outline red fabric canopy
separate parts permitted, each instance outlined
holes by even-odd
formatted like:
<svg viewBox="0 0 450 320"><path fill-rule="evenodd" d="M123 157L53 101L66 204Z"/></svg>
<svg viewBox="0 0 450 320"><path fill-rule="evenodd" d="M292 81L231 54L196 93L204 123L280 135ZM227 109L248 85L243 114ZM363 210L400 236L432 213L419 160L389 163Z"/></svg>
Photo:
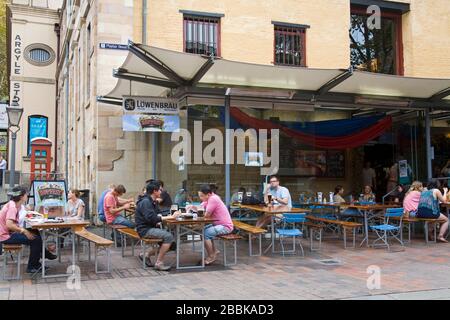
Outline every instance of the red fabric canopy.
<svg viewBox="0 0 450 320"><path fill-rule="evenodd" d="M231 107L230 110L230 115L238 122L242 125L248 128L261 129L278 129L288 135L306 144L320 148L327 149L345 149L358 147L379 136L389 129L392 125L392 117L388 116L382 119L375 124L354 134L338 137L328 137L306 134L286 127L268 120L263 120L252 117L235 107Z"/></svg>

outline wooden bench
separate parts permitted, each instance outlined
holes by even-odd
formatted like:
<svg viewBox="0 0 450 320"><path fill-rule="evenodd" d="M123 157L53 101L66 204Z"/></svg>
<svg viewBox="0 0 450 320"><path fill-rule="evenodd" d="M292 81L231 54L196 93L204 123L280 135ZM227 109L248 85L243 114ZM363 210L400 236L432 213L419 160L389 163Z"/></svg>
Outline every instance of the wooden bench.
<svg viewBox="0 0 450 320"><path fill-rule="evenodd" d="M436 243L437 239L437 230L436 226L438 223L437 219L418 218L404 217L402 219L402 224L406 225L408 230L408 243L411 243L411 224L418 222L423 222L424 224L424 228L425 240L427 244L429 243L428 226L431 222L434 226L434 241L432 242ZM391 217L390 219L399 221L401 219L396 217ZM403 236L401 238L402 242L403 240Z"/></svg>
<svg viewBox="0 0 450 320"><path fill-rule="evenodd" d="M157 247L163 240L159 238L141 238L135 229L127 228L121 228L117 231L122 234L122 257L126 256L125 255L126 243L123 238L127 237L131 239L132 254L134 257L134 249L135 245L134 242L136 241L141 244L141 251L142 257L143 269L147 269L147 265L145 261L147 246L148 244L152 247ZM156 259L158 252L156 249L155 254Z"/></svg>
<svg viewBox="0 0 450 320"><path fill-rule="evenodd" d="M106 238L106 229L108 228L112 229L113 234L114 238L114 243L116 250L117 248L117 240L116 242L117 236L117 230L123 229L129 227L122 225L115 225L104 223L103 226L103 237Z"/></svg>
<svg viewBox="0 0 450 320"><path fill-rule="evenodd" d="M243 237L239 235L235 234L226 234L224 235L220 235L216 237L221 240L222 240L223 246L223 262L224 266L235 265L237 264L237 241L243 239ZM234 262L229 264L227 263L226 254L226 243L228 242L233 242L234 252Z"/></svg>
<svg viewBox="0 0 450 320"><path fill-rule="evenodd" d="M111 261L110 248L113 244L113 241L104 238L98 235L88 231L84 228L75 231L75 235L80 238L87 240L89 244L88 253L89 251L89 261L91 256L90 251L90 243L94 243L95 247L95 273L110 273L110 267ZM107 271L98 271L98 249L105 249L107 256Z"/></svg>
<svg viewBox="0 0 450 320"><path fill-rule="evenodd" d="M356 246L356 228L358 228L364 226L360 223L346 221L323 218L309 215L307 215L306 218L307 220L318 222L322 224L333 224L338 226L342 228L343 232L344 246L345 250L347 247L347 230L351 230L353 235L353 248L357 247Z"/></svg>
<svg viewBox="0 0 450 320"><path fill-rule="evenodd" d="M238 231L242 231L248 234L249 238L249 256L261 256L262 252L262 234L266 233L267 231L268 230L251 225L242 222L238 220L233 220L233 222L234 228L238 230ZM254 255L252 251L253 248L252 243L252 237L254 236L258 236L259 240L259 253Z"/></svg>
<svg viewBox="0 0 450 320"><path fill-rule="evenodd" d="M310 250L311 252L315 251L319 251L321 249L322 231L324 227L323 225L310 222L307 221L303 223L303 226L307 227L308 231L309 231L310 245ZM314 248L313 243L314 238L317 233L319 237L319 246L318 248Z"/></svg>
<svg viewBox="0 0 450 320"><path fill-rule="evenodd" d="M19 244L18 245L12 244L4 244L2 245L3 249L3 253L2 251L3 257L2 280L17 280L21 279L21 260L22 256L23 246ZM14 256L13 258L14 253L16 256L16 265L17 270L16 271L16 275L11 277L7 277L6 274L8 255L11 256L11 260L14 261Z"/></svg>

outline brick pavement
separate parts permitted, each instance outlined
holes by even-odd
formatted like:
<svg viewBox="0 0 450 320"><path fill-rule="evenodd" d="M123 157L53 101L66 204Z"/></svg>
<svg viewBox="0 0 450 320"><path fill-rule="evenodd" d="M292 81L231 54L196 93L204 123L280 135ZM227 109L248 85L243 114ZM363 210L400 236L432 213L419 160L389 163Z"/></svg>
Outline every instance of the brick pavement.
<svg viewBox="0 0 450 320"><path fill-rule="evenodd" d="M69 289L66 284L67 278L49 279L30 279L29 275L24 274L21 281L0 281L0 299L50 299L54 300L67 299L75 300L112 299L305 299L450 299L450 244L432 244L426 245L422 239L418 238L403 251L398 251L399 247L394 247L394 252L388 252L384 249L373 249L361 248L346 250L342 249L342 242L330 239L324 242L320 253L309 253L308 241L303 240L306 257L272 255L257 257L247 257L247 241L239 243L239 256L237 265L225 268L218 262L202 271L181 271L159 272L151 269L143 270L137 258L129 256L122 259L120 249L113 249L112 258L113 272L109 274L95 275L93 262L83 261L79 263L81 270L81 289ZM372 265L379 266L381 274L381 289L369 290L366 283L368 277L367 268ZM195 263L199 258L190 253L191 244L184 244L183 262ZM66 266L59 265L57 261L50 261L51 272L64 272ZM170 253L167 258L168 263L175 263L175 253ZM329 259L337 261L336 265L327 265L320 261ZM65 255L63 261L68 262L69 257ZM82 259L87 260L86 256L82 254Z"/></svg>

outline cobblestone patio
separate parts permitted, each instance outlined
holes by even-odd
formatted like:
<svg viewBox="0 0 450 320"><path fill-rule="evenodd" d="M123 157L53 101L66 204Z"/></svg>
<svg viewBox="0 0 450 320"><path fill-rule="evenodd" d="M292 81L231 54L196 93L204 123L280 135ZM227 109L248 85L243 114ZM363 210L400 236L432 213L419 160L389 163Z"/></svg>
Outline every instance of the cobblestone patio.
<svg viewBox="0 0 450 320"><path fill-rule="evenodd" d="M238 265L223 268L220 260L201 271L179 271L161 272L151 269L143 270L140 262L136 257L132 257L128 247L127 257L121 258L121 249L112 249L112 262L113 270L111 274L95 274L93 262L87 262L87 255L81 255L82 260L79 264L81 271L80 289L71 289L67 285L67 278L43 279L38 276L32 280L28 274L23 274L20 281L0 281L0 299L189 299L384 299L450 299L450 244L431 244L426 245L422 238L416 238L403 252L397 245L391 253L383 249L372 249L362 248L343 250L342 240L328 239L324 241L321 252L310 253L307 239L303 241L306 257L271 255L256 257L248 257L248 243L244 240L239 243ZM367 283L369 266L376 266L380 268L380 289L368 290ZM199 260L199 255L191 254L191 244L183 244L183 262L194 263ZM65 272L69 258L67 254L63 256L64 265L60 265L56 260L48 263L52 268L48 274ZM175 264L175 253L168 253L167 263ZM326 260L334 260L333 264L328 264Z"/></svg>

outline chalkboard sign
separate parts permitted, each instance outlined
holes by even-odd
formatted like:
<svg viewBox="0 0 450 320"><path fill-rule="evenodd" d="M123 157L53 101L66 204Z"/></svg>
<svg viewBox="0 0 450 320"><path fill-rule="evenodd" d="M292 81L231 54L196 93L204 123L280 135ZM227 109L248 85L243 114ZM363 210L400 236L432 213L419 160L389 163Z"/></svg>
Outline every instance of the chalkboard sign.
<svg viewBox="0 0 450 320"><path fill-rule="evenodd" d="M330 151L330 149L327 153L327 165L326 176L332 178L344 178L345 176L345 152L343 151Z"/></svg>

